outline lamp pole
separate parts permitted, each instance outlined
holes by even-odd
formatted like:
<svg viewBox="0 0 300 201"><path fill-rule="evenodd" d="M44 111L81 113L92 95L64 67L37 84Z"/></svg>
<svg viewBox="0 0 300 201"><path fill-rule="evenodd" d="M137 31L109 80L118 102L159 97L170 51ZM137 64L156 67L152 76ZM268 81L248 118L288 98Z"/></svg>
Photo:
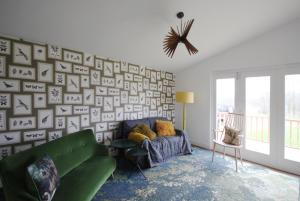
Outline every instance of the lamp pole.
<svg viewBox="0 0 300 201"><path fill-rule="evenodd" d="M186 103L183 103L183 130L187 129L186 128Z"/></svg>

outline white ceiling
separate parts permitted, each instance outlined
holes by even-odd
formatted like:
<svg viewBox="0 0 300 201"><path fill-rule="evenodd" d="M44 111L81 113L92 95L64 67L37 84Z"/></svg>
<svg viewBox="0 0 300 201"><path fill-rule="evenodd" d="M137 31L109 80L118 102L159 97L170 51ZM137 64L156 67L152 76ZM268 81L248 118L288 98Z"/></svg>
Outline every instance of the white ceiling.
<svg viewBox="0 0 300 201"><path fill-rule="evenodd" d="M30 40L46 42L74 49L82 50L99 55L175 72L193 65L202 60L274 28L300 16L300 0L228 0L224 1L200 0L112 0L0 0L0 32ZM189 41L200 51L197 55L190 56L185 48L179 45L172 60L163 53L162 42L170 27L180 23L175 17L178 11L184 11L186 20L194 17L195 21L188 37Z"/></svg>

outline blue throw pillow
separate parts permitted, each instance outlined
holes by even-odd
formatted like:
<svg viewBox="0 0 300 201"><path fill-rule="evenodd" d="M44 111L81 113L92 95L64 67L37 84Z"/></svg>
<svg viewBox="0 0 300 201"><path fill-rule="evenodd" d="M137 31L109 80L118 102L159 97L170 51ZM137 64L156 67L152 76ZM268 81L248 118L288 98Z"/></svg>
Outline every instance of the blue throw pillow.
<svg viewBox="0 0 300 201"><path fill-rule="evenodd" d="M27 169L28 173L31 178L33 183L34 183L36 191L38 192L39 198L42 201L51 201L58 186L59 186L60 180L57 170L53 161L50 156L47 155L32 164L27 167Z"/></svg>

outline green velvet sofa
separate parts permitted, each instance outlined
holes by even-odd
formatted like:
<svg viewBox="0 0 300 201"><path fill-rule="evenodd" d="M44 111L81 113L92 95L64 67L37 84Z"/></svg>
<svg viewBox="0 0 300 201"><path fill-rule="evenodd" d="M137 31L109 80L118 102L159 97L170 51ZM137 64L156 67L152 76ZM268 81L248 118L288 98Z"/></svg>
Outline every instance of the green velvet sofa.
<svg viewBox="0 0 300 201"><path fill-rule="evenodd" d="M71 134L50 142L16 154L6 158L0 161L0 173L6 201L38 201L38 198L34 197L34 195L30 194L26 185L26 167L37 159L42 157L47 153L53 160L61 178L60 185L55 194L52 200L55 201L91 201L96 193L105 182L113 173L116 167L116 160L112 157L108 156L108 151L104 145L97 144L92 130L88 129Z"/></svg>

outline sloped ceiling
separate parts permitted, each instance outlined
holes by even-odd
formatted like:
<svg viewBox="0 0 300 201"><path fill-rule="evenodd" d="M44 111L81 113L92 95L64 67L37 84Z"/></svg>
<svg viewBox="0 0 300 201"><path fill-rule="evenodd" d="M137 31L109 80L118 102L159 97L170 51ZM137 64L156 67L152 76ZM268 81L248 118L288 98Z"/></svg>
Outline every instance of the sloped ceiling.
<svg viewBox="0 0 300 201"><path fill-rule="evenodd" d="M35 41L41 41L66 47L83 50L92 53L157 68L175 72L193 65L202 60L274 28L290 21L300 16L300 0L250 0L246 1L236 0L217 1L207 0L128 0L124 1L118 0L0 0L0 33L24 38ZM177 49L172 60L163 53L162 42L170 27L180 23L175 16L178 11L184 11L186 20L194 17L195 21L188 37L191 43L199 49L198 55L189 56L186 49L181 44Z"/></svg>

